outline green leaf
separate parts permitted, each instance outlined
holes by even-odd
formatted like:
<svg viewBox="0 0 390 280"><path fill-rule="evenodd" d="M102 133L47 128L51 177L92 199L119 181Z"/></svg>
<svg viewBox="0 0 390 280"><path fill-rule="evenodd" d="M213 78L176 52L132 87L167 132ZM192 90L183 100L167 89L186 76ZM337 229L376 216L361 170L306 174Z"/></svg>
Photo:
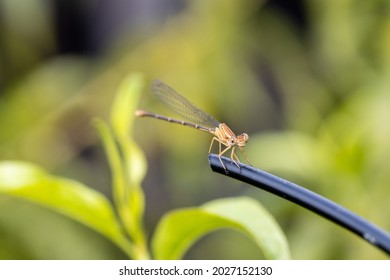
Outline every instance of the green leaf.
<svg viewBox="0 0 390 280"><path fill-rule="evenodd" d="M144 84L144 79L142 75L137 73L129 75L120 85L114 100L111 111L111 122L114 134L118 140L120 147L124 153L125 161L129 168L127 169L130 182L131 185L135 186L139 186L145 176L147 167L145 156L130 136L133 128L133 124L135 117L134 113L138 105L138 101L142 92Z"/></svg>
<svg viewBox="0 0 390 280"><path fill-rule="evenodd" d="M117 205L122 221L131 237L138 243L146 243L145 234L143 229L142 222L144 211L144 194L141 187L141 183L146 173L146 160L144 155L140 149L133 140L130 135L135 117L134 112L138 105L138 101L143 89L144 80L142 75L135 73L128 76L120 85L113 104L111 114L111 121L114 135L118 142L119 148L123 157L123 163L124 173L120 174L113 170L113 175L117 177L121 176L124 183L114 184L114 197L117 197Z"/></svg>
<svg viewBox="0 0 390 280"><path fill-rule="evenodd" d="M103 140L112 173L113 196L115 201L115 206L126 231L134 243L137 249L137 254L136 259L142 259L149 258L146 242L146 237L143 225L143 217L145 204L144 194L141 187L141 183L146 173L147 166L145 156L131 137L131 132L135 116L134 115L143 86L144 82L142 75L138 74L131 74L121 83L115 97L111 111L111 117L112 131L104 122L97 120L96 124Z"/></svg>
<svg viewBox="0 0 390 280"><path fill-rule="evenodd" d="M158 226L152 241L152 247L155 259L181 259L189 248L199 239L203 236L211 232L219 229L228 228L236 230L248 236L263 252L267 259L286 259L290 258L289 248L285 237L279 226L270 214L256 201L246 197L221 199L209 202L197 208L190 208L171 211L163 217Z"/></svg>
<svg viewBox="0 0 390 280"><path fill-rule="evenodd" d="M46 172L42 169L32 164L18 161L5 161L0 163L0 193L10 195L31 201L65 215L102 234L125 251L128 255L132 255L132 246L125 238L115 217L114 212L108 200L101 194L76 181L51 175Z"/></svg>
<svg viewBox="0 0 390 280"><path fill-rule="evenodd" d="M126 179L123 161L122 160L119 149L117 145L109 127L105 122L95 117L94 124L100 134L101 139L102 139L112 174L112 184L115 189L114 196L114 200L116 204L121 204L121 199L127 195L126 190L127 181Z"/></svg>
<svg viewBox="0 0 390 280"><path fill-rule="evenodd" d="M118 89L114 100L112 105L111 114L111 123L116 135L120 138L126 138L131 131L133 127L134 113L138 105L138 101L142 92L144 85L144 79L142 75L138 73L133 73L123 80Z"/></svg>

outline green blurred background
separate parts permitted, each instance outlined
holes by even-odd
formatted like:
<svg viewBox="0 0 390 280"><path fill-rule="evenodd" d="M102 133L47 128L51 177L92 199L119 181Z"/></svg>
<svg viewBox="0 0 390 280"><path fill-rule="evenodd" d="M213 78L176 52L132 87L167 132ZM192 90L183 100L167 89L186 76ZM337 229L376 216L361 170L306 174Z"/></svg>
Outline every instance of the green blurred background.
<svg viewBox="0 0 390 280"><path fill-rule="evenodd" d="M95 116L107 118L113 96L121 80L131 72L142 72L149 82L154 78L160 78L238 133L247 132L251 138L245 150L255 166L304 186L337 202L385 229L390 231L390 92L390 0L363 1L349 0L306 1L146 0L112 1L107 0L71 1L26 1L0 0L0 159L29 161L38 164L55 174L76 179L110 196L110 172L98 134L89 120ZM207 162L207 152L212 136L195 130L149 119L137 119L133 136L147 155L149 168L143 185L146 193L146 212L145 223L150 236L159 218L168 210L180 207L195 206L215 198L248 195L263 203L281 225L289 241L293 259L387 259L386 255L354 235L308 211L262 191L211 172ZM30 203L6 196L0 196L0 259L120 259L126 257L116 247L99 235L71 220ZM187 259L249 259L262 258L262 254L244 237L234 232L220 231L203 238L187 255ZM168 115L173 115L156 102L146 87L139 107Z"/></svg>

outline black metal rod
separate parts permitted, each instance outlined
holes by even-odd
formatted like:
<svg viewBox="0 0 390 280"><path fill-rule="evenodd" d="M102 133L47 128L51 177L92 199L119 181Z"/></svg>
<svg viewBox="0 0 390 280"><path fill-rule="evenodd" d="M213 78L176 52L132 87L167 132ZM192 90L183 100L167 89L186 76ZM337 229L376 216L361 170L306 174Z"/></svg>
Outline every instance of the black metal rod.
<svg viewBox="0 0 390 280"><path fill-rule="evenodd" d="M299 205L318 214L335 223L347 229L361 237L371 244L381 249L390 256L390 234L352 212L330 200L323 197L298 185L276 176L250 166L240 163L238 168L233 161L225 157L220 157L226 167L226 172L219 160L218 156L214 154L209 154L209 163L213 171L236 179L267 191Z"/></svg>

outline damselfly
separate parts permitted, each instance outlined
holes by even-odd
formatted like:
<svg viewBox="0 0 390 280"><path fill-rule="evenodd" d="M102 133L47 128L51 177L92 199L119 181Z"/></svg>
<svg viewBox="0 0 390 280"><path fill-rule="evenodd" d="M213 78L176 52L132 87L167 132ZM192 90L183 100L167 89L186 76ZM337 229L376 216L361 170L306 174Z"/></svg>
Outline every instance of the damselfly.
<svg viewBox="0 0 390 280"><path fill-rule="evenodd" d="M200 109L193 104L162 81L158 80L154 80L152 84L152 93L159 98L159 100L172 110L192 122L184 121L148 112L140 109L136 110L135 115L139 117L150 117L166 121L191 127L208 132L214 135L209 148L209 153L210 153L215 140L219 143L219 151L218 158L226 172L226 168L221 159L222 155L231 149L231 154L230 156L233 162L238 166L239 159L235 153L236 148L237 146L250 164L250 162L243 148L249 140L249 136L245 133L236 136L230 128L225 123L221 123L209 114ZM221 148L223 144L225 147Z"/></svg>

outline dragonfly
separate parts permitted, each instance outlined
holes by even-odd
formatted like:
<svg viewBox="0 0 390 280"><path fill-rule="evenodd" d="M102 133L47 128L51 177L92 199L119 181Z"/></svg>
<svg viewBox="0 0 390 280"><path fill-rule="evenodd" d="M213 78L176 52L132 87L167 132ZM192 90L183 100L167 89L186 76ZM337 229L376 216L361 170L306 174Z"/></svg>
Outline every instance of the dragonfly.
<svg viewBox="0 0 390 280"><path fill-rule="evenodd" d="M194 128L203 131L211 133L214 136L210 144L208 153L210 154L214 143L218 142L219 149L218 158L226 173L226 167L222 161L221 156L228 152L230 149L230 158L238 168L240 168L238 162L240 162L238 157L235 152L237 147L245 157L249 164L251 164L244 150L244 147L249 139L248 134L244 133L237 135L224 123L221 123L212 116L199 108L162 81L157 79L153 80L151 88L153 93L163 104L176 113L184 117L187 121L177 119L149 112L138 108L135 112L136 117L149 117Z"/></svg>

